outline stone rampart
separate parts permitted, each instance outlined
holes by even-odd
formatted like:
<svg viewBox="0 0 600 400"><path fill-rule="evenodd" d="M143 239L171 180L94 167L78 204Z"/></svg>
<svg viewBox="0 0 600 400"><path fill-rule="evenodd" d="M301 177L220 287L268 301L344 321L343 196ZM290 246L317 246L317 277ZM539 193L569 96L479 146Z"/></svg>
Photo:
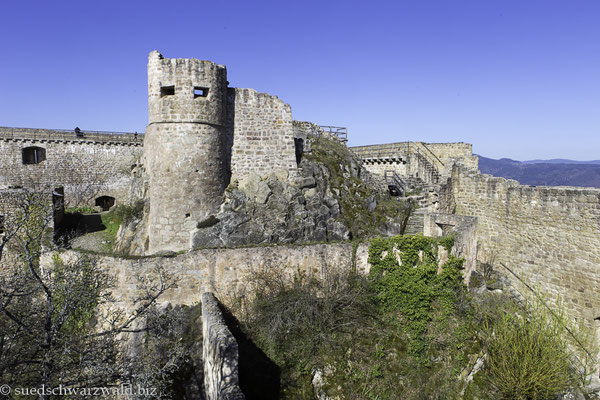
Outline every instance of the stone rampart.
<svg viewBox="0 0 600 400"><path fill-rule="evenodd" d="M378 145L372 145L351 147L350 150L360 158L366 170L377 179L382 180L386 171L390 170L395 172L401 177L409 177L409 173L407 164L410 150L410 142L395 143Z"/></svg>
<svg viewBox="0 0 600 400"><path fill-rule="evenodd" d="M539 288L552 303L561 298L565 303L571 316L597 328L600 311L600 299L598 292L600 285L600 189L567 187L536 187L519 185L517 181L481 174L460 166L454 166L451 183L441 197L444 210L461 215L477 217L478 261L491 264L496 269L508 275L507 267L530 286Z"/></svg>
<svg viewBox="0 0 600 400"><path fill-rule="evenodd" d="M171 257L147 257L132 259L104 256L99 259L99 265L107 270L110 275L115 277L115 287L111 292L118 301L116 305L130 312L135 310L135 301L144 284L138 277L154 278L158 267L173 274L178 281L176 287L170 289L159 298L159 304L176 304L193 306L203 301L203 345L206 377L205 388L207 399L224 398L230 397L211 397L211 393L220 392L224 383L233 383L233 380L222 379L223 376L232 376L229 372L233 366L230 362L234 357L234 342L225 327L214 297L207 298L206 291L216 293L220 300L225 301L235 294L252 296L252 288L246 279L254 272L262 272L269 271L291 279L296 273L324 278L330 273L337 271L343 272L356 271L362 274L368 274L370 268L368 262L368 243L361 243L353 253L353 242L304 245L280 245L225 249L210 249L194 250ZM41 261L42 266L49 265L53 262L53 253L45 253ZM76 258L80 256L76 251L60 252L62 259Z"/></svg>
<svg viewBox="0 0 600 400"><path fill-rule="evenodd" d="M114 197L117 202L124 200L131 184L131 170L138 163L142 152L142 143L143 135L94 132L81 131L78 135L72 131L0 127L0 187L20 187L39 188L63 186L65 190L65 198L67 206L86 205L95 206L95 199L104 196Z"/></svg>
<svg viewBox="0 0 600 400"><path fill-rule="evenodd" d="M202 316L203 348L204 382L205 395L207 400L242 400L246 398L239 387L239 357L238 344L226 324L219 306L218 301L212 293L206 291L202 296Z"/></svg>

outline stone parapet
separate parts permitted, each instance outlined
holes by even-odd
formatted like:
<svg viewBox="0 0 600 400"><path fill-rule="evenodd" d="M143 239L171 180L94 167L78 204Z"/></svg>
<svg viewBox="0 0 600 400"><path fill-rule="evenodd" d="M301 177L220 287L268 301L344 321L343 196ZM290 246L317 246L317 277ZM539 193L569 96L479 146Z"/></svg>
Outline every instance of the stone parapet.
<svg viewBox="0 0 600 400"><path fill-rule="evenodd" d="M0 127L0 141L42 142L62 142L88 144L124 145L135 146L143 146L143 134L120 132L82 131L77 133L73 130L45 129L29 128Z"/></svg>
<svg viewBox="0 0 600 400"><path fill-rule="evenodd" d="M216 64L210 61L194 59L171 59L163 57L159 52L154 51L149 54L148 71L148 85L149 123L162 122L191 122L211 124L222 126L226 125L227 71L225 66Z"/></svg>
<svg viewBox="0 0 600 400"><path fill-rule="evenodd" d="M425 213L424 220L424 228L423 235L433 237L439 237L443 235L454 234L454 245L452 249L452 254L465 259L464 268L464 280L468 285L471 274L476 269L477 253L477 218L475 217L441 213Z"/></svg>
<svg viewBox="0 0 600 400"><path fill-rule="evenodd" d="M218 301L212 293L206 291L202 296L202 314L204 385L206 400L244 400L245 397L239 386L239 354L237 342L228 328L223 317Z"/></svg>

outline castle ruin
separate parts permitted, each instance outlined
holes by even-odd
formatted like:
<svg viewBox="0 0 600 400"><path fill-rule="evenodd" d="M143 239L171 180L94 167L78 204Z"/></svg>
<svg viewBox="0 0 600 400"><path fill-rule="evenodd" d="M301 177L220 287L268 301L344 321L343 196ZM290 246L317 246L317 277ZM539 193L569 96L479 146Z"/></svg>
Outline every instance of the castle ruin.
<svg viewBox="0 0 600 400"><path fill-rule="evenodd" d="M303 175L302 155L310 153L310 139L325 133L318 125L293 120L290 106L274 96L252 90L228 87L226 68L211 62L192 59L168 59L152 51L148 66L149 123L145 135L0 128L0 185L5 191L16 186L64 185L66 204L80 197L90 205L97 205L100 198L112 198L116 204L130 202L132 186L147 199L145 220L141 224L142 236L147 242L142 254L191 249L200 225L210 237L227 231L228 225L217 230L205 222L225 209L236 210L238 198L228 199L230 188L239 188L253 193L254 202L268 206L276 187L290 195L281 203L284 208L293 203L304 214L309 205L319 212L304 218L311 218L310 237L343 239L343 235L328 236L338 228L327 225L335 219L338 195L323 189L324 196L317 199L318 181ZM414 225L414 232L435 236L448 232L457 233L458 254L467 257L467 276L479 265L490 264L520 285L521 280L537 285L552 301L565 300L571 317L597 329L600 317L600 299L596 294L600 285L600 190L592 188L533 187L479 173L470 143L400 142L382 145L360 146L350 148L360 161L358 168L366 170L381 183L382 190L394 190L405 196L419 186L425 191L419 196L419 220ZM204 287L224 288L238 284L238 274L269 262L242 249L192 251L166 262L186 264L191 272L185 276L189 285L173 298L188 302L196 298L191 288ZM318 256L302 256L315 251L315 247L260 250L259 254L292 253L285 261L298 266L315 266L315 260L327 260L329 251L344 265L350 265L349 246L319 244ZM125 270L135 261L121 259L112 261ZM272 235L272 242L279 243L282 236ZM368 271L364 256L362 270ZM250 215L243 223L252 223Z"/></svg>

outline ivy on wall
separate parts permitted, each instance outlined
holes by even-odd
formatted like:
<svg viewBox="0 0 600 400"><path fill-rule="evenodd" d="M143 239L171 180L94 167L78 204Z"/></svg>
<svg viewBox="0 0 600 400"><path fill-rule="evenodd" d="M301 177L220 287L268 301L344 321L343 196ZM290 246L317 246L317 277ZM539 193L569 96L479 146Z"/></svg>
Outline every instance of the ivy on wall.
<svg viewBox="0 0 600 400"><path fill-rule="evenodd" d="M464 260L451 256L439 269L438 264L438 246L442 246L449 252L453 244L453 237L433 238L418 236L400 236L389 238L376 238L372 240L369 250L369 262L372 266L370 274L379 300L386 311L397 312L402 319L410 338L409 349L410 353L425 364L429 363L427 355L431 341L427 338L428 325L435 313L437 320L447 318L456 308L461 297L465 292L461 271Z"/></svg>

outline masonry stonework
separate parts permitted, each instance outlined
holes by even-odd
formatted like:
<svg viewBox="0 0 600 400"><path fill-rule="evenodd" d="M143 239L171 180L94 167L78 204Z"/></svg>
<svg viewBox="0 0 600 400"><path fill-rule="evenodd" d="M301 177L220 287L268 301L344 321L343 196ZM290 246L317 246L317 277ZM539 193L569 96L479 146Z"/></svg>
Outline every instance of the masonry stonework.
<svg viewBox="0 0 600 400"><path fill-rule="evenodd" d="M231 164L232 178L241 182L247 179L251 172L263 177L281 171L294 178L297 170L291 107L277 97L264 93L259 93L252 89L233 89L230 98L230 112L233 117L233 143L231 153Z"/></svg>
<svg viewBox="0 0 600 400"><path fill-rule="evenodd" d="M67 206L95 206L95 199L104 196L114 197L117 203L124 201L132 181L131 173L138 163L142 152L142 135L130 134L119 134L82 132L78 135L74 132L56 130L0 127L0 188L23 187L41 190L58 186L63 186L65 190L65 199ZM38 158L35 163L24 163L24 150L33 148L43 149L43 157Z"/></svg>
<svg viewBox="0 0 600 400"><path fill-rule="evenodd" d="M190 249L192 233L220 211L225 189L230 182L261 184L264 202L271 193L266 181L272 175L291 185L298 173L298 143L308 144L308 136L323 132L312 123L292 121L291 107L276 97L249 89L228 88L226 67L211 62L193 59L166 59L156 51L149 55L148 72L149 121L142 150L141 136L134 134L118 135L45 130L0 128L0 188L64 186L66 203L70 205L91 204L101 195L124 199L142 162L148 189L144 223L145 254ZM479 160L468 143L401 142L350 148L362 161L366 170L380 177L388 170L440 189L436 207L424 215L422 226L424 233L435 236L447 230L457 233L457 255L467 256L467 276L477 262L490 264L533 286L537 286L552 300L565 299L571 315L597 327L600 308L600 190L562 187L528 187L513 181L481 174L477 170ZM135 260L107 259L107 267L114 268L124 282L134 276L136 268L148 268L158 261L181 272L183 279L179 289L170 294L173 302L185 304L198 301L203 290L214 290L220 293L243 288L242 276L258 268L279 268L283 266L320 273L329 268L352 268L351 243L299 247L279 246L265 248L202 250L172 258ZM305 193L318 183L309 178ZM125 289L120 295L128 297Z"/></svg>
<svg viewBox="0 0 600 400"><path fill-rule="evenodd" d="M190 249L193 232L218 212L223 200L224 190L232 179L241 184L251 176L265 177L275 173L292 181L296 176L297 165L291 107L276 97L250 89L228 88L226 67L207 61L192 59L169 59L154 51L149 55L148 72L149 124L145 134L143 163L147 174L149 192L146 201L148 211L145 253L150 254L162 251L176 251Z"/></svg>
<svg viewBox="0 0 600 400"><path fill-rule="evenodd" d="M447 177L451 176L453 164L459 164L463 165L469 169L478 170L478 156L472 154L472 147L471 143L458 142L454 143L423 143L441 162L444 168L440 172L442 176Z"/></svg>

